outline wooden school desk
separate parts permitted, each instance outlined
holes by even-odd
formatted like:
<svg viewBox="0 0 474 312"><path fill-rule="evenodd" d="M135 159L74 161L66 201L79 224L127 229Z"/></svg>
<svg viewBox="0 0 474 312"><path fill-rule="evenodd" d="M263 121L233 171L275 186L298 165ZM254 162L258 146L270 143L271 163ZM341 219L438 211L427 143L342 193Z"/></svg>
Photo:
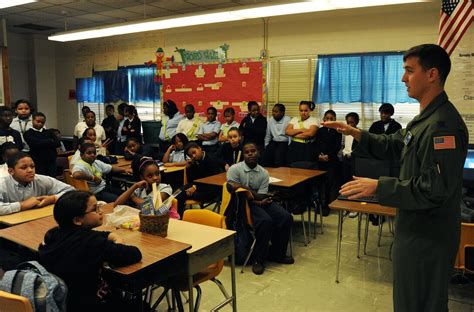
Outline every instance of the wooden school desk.
<svg viewBox="0 0 474 312"><path fill-rule="evenodd" d="M0 225L11 226L31 221L53 215L53 211L54 205L49 205L44 207L40 208L31 209L22 211L7 215L0 216Z"/></svg>
<svg viewBox="0 0 474 312"><path fill-rule="evenodd" d="M337 199L330 204L329 205L330 208L338 211L338 232L337 236L336 257L336 282L339 283L339 273L340 261L341 247L342 235L343 215L344 211L378 215L381 216L396 217L396 209L391 207L382 206L376 203L368 203L346 200L339 200ZM360 241L360 224L359 222L358 233L358 253L359 255ZM366 227L366 233L367 231L367 225Z"/></svg>

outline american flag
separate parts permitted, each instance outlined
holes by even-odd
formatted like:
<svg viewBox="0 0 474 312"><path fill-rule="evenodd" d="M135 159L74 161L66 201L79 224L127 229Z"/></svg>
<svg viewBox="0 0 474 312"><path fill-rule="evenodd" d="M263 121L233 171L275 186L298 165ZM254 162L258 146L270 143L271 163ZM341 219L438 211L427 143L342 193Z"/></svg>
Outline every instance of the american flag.
<svg viewBox="0 0 474 312"><path fill-rule="evenodd" d="M474 18L474 6L472 0L442 0L442 6L440 14L439 35L438 40L438 44L446 50L449 55L451 55L455 48L470 25Z"/></svg>

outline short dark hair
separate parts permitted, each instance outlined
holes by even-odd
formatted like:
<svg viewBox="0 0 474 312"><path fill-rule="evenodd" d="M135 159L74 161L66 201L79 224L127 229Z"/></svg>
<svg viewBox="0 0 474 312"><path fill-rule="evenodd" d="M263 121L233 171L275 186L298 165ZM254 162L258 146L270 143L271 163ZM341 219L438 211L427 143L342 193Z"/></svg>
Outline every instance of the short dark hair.
<svg viewBox="0 0 474 312"><path fill-rule="evenodd" d="M27 157L30 158L32 157L27 153L20 151L20 152L16 154L12 157L7 160L7 164L8 168L14 168L18 162L20 160Z"/></svg>
<svg viewBox="0 0 474 312"><path fill-rule="evenodd" d="M235 116L235 110L231 107L229 107L225 109L224 112L224 116L228 113L234 116Z"/></svg>
<svg viewBox="0 0 474 312"><path fill-rule="evenodd" d="M300 101L299 106L304 105L308 106L311 111L313 111L315 108L315 103L311 101L307 101L303 100L304 101Z"/></svg>
<svg viewBox="0 0 474 312"><path fill-rule="evenodd" d="M94 129L94 133L95 131L96 133L95 128L91 127L89 127L85 129L82 134L82 137L87 137L87 132L92 129L93 131Z"/></svg>
<svg viewBox="0 0 474 312"><path fill-rule="evenodd" d="M235 131L239 133L240 136L240 133L239 128L235 127L231 127L228 131L227 133L232 132L230 131Z"/></svg>
<svg viewBox="0 0 474 312"><path fill-rule="evenodd" d="M49 128L49 130L55 133L59 133L60 134L61 133L59 129L53 128Z"/></svg>
<svg viewBox="0 0 474 312"><path fill-rule="evenodd" d="M24 99L20 99L16 101L14 105L14 107L16 110L18 106L22 103L24 103L28 105L30 109L32 108L31 104L28 100Z"/></svg>
<svg viewBox="0 0 474 312"><path fill-rule="evenodd" d="M285 105L281 103L278 103L274 105L274 108L277 108L280 112L285 113L286 109Z"/></svg>
<svg viewBox="0 0 474 312"><path fill-rule="evenodd" d="M156 160L152 159L154 158L143 156L145 157L141 157L139 161L138 172L138 176L142 176L146 168L150 166L150 165L154 165L155 166L160 170L160 168ZM161 171L160 174L161 176Z"/></svg>
<svg viewBox="0 0 474 312"><path fill-rule="evenodd" d="M212 107L208 107L206 111L208 111L206 112L213 111L217 116L217 109L215 107L211 106Z"/></svg>
<svg viewBox="0 0 474 312"><path fill-rule="evenodd" d="M191 110L191 108L194 113L195 111L195 109L193 105L191 104L186 104L185 109L185 111Z"/></svg>
<svg viewBox="0 0 474 312"><path fill-rule="evenodd" d="M183 144L183 146L186 146L188 144L189 140L185 134L181 133L177 133L176 135L172 137L171 142L174 144L176 144L176 138L179 138Z"/></svg>
<svg viewBox="0 0 474 312"><path fill-rule="evenodd" d="M325 116L329 114L333 114L332 115L337 118L336 112L334 110L330 109L328 110L324 113L324 117Z"/></svg>
<svg viewBox="0 0 474 312"><path fill-rule="evenodd" d="M4 106L0 106L0 115L1 115L5 112L9 112L13 114L13 112L11 108L9 107Z"/></svg>
<svg viewBox="0 0 474 312"><path fill-rule="evenodd" d="M355 112L351 112L347 114L346 114L345 118L346 120L351 117L353 118L356 123L359 123L359 115Z"/></svg>
<svg viewBox="0 0 474 312"><path fill-rule="evenodd" d="M37 113L33 113L32 117L33 119L37 117L42 117L46 119L46 115L44 113L40 112L35 112Z"/></svg>
<svg viewBox="0 0 474 312"><path fill-rule="evenodd" d="M87 137L82 136L81 139L80 137L78 143L79 147L83 145L83 143L84 145L86 140L91 140Z"/></svg>
<svg viewBox="0 0 474 312"><path fill-rule="evenodd" d="M96 115L94 111L91 110L87 112L83 115L86 116L91 113L92 114L93 114L95 118L96 116Z"/></svg>
<svg viewBox="0 0 474 312"><path fill-rule="evenodd" d="M163 107L166 106L167 106L168 110L168 116L170 119L174 117L175 114L179 111L175 102L169 99L163 103Z"/></svg>
<svg viewBox="0 0 474 312"><path fill-rule="evenodd" d="M69 228L75 226L73 219L84 215L87 209L87 203L90 197L95 196L91 192L85 191L77 191L73 190L75 191L70 191L62 195L57 201L54 206L53 211L54 218L60 228Z"/></svg>
<svg viewBox="0 0 474 312"><path fill-rule="evenodd" d="M128 112L130 114L135 115L137 114L137 110L136 110L135 106L131 105L129 105L125 108L125 112Z"/></svg>
<svg viewBox="0 0 474 312"><path fill-rule="evenodd" d="M107 104L105 108L106 110L110 108L111 108L115 110L115 106L112 104L108 104L108 106Z"/></svg>
<svg viewBox="0 0 474 312"><path fill-rule="evenodd" d="M257 150L258 152L258 147L256 143L252 142L247 142L245 143L244 143L242 147L242 151L244 150L246 146L251 145L253 145Z"/></svg>
<svg viewBox="0 0 474 312"><path fill-rule="evenodd" d="M249 101L247 105L248 111L250 111L252 106L259 106L259 104L255 101Z"/></svg>
<svg viewBox="0 0 474 312"><path fill-rule="evenodd" d="M448 54L443 48L438 45L434 44L423 44L421 45L415 46L406 51L403 57L403 61L405 62L407 58L414 57L418 58L418 62L424 71L428 70L432 68L436 68L439 72L440 82L443 86L451 69L451 62Z"/></svg>
<svg viewBox="0 0 474 312"><path fill-rule="evenodd" d="M122 115L124 115L125 110L128 105L127 103L123 102L122 103L118 105L117 109L119 114Z"/></svg>
<svg viewBox="0 0 474 312"><path fill-rule="evenodd" d="M129 142L132 141L140 145L142 143L137 139L139 138L133 137L128 137L126 140L126 142L127 146Z"/></svg>
<svg viewBox="0 0 474 312"><path fill-rule="evenodd" d="M17 149L19 151L20 149L18 145L12 142L6 142L0 146L0 154L1 158L3 158L8 150L15 149ZM1 162L3 160L1 159L0 159Z"/></svg>
<svg viewBox="0 0 474 312"><path fill-rule="evenodd" d="M94 148L95 151L95 147L96 148L94 143L85 143L81 145L79 150L81 155L85 153L85 151L89 148Z"/></svg>
<svg viewBox="0 0 474 312"><path fill-rule="evenodd" d="M188 142L190 143L186 144L184 149L185 155L188 155L188 151L192 148L199 148L199 149L201 148L197 143L193 142Z"/></svg>
<svg viewBox="0 0 474 312"><path fill-rule="evenodd" d="M392 104L388 103L383 103L379 108L379 112L382 113L386 113L390 115L393 115L394 113L394 106Z"/></svg>

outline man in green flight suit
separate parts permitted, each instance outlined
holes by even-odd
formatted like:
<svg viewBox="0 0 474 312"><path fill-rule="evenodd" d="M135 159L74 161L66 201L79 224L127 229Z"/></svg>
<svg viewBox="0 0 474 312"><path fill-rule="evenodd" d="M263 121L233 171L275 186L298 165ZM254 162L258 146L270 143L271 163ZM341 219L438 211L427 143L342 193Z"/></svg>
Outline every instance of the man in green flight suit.
<svg viewBox="0 0 474 312"><path fill-rule="evenodd" d="M394 281L393 296L395 312L426 311L448 311L448 285L459 243L460 231L460 208L463 166L467 152L468 132L464 122L444 91L444 84L449 73L451 65L449 57L445 50L435 44L425 44L409 49L404 56L404 74L401 80L405 83L409 96L419 101L421 109L420 113L404 128L391 135L376 135L353 128L341 122L325 122L324 126L334 128L346 135L352 135L359 143L356 153L367 154L377 159L387 159L399 161L401 166L399 178L381 176L378 180L358 177L342 186L341 193L353 199L376 194L381 205L397 207L397 216L393 252L393 267Z"/></svg>

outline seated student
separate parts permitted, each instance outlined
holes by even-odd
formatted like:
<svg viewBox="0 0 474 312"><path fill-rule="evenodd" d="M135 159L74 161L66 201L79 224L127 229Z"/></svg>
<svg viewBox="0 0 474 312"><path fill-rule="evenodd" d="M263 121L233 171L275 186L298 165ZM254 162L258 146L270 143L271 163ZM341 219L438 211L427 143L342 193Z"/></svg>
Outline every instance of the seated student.
<svg viewBox="0 0 474 312"><path fill-rule="evenodd" d="M287 160L288 164L290 165L295 162L311 162L316 161L313 142L314 142L314 137L318 129L318 120L310 115L316 105L310 101L300 101L299 108L300 117L293 117L286 128L286 134L292 139L288 149Z"/></svg>
<svg viewBox="0 0 474 312"><path fill-rule="evenodd" d="M141 144L137 138L135 137L129 137L126 142L126 146L124 150L124 156L126 160L133 160L136 155L146 156L149 157L153 158L153 154L150 148L145 144Z"/></svg>
<svg viewBox="0 0 474 312"><path fill-rule="evenodd" d="M243 144L250 142L256 143L260 151L263 151L264 147L264 143L267 126L267 120L260 112L260 107L258 103L254 101L249 101L247 105L248 109L248 114L242 121L239 127L240 132L243 137Z"/></svg>
<svg viewBox="0 0 474 312"><path fill-rule="evenodd" d="M340 172L340 162L338 158L338 153L341 147L342 139L342 135L334 129L328 128L323 126L317 131L314 142L316 154L318 158L318 168L327 172L326 177L325 194L323 204L323 215L329 215L329 209L328 205L337 198L339 192L340 178L339 180ZM324 122L329 121L336 121L336 113L332 110L327 110L324 115L323 120Z"/></svg>
<svg viewBox="0 0 474 312"><path fill-rule="evenodd" d="M129 200L135 204L136 208L140 209L141 206L147 196L152 196L152 187L153 183L157 183L157 189L160 193L162 202L169 198L173 193L172 187L167 184L161 183L161 178L160 169L156 161L148 157L141 157L138 172L141 180L134 184L117 198L114 204L114 207L118 205L123 205ZM170 218L180 219L176 211L170 209Z"/></svg>
<svg viewBox="0 0 474 312"><path fill-rule="evenodd" d="M341 149L342 149L342 184L345 184L346 182L351 181L354 174L354 160L352 157L352 151L357 147L358 141L354 140L352 136L348 135L344 135L343 137ZM354 112L349 112L345 117L347 124L355 128L357 128L359 121L359 115ZM358 216L358 212L351 212L348 217L354 218Z"/></svg>
<svg viewBox="0 0 474 312"><path fill-rule="evenodd" d="M8 159L7 163L9 172L9 176L0 178L0 215L9 214L23 210L43 207L55 203L60 196L69 191L73 190L72 187L51 177L35 174L35 165L30 155L23 152L19 152L15 155Z"/></svg>
<svg viewBox="0 0 474 312"><path fill-rule="evenodd" d="M255 261L252 268L253 272L258 275L262 274L265 268L264 264L267 260L285 264L294 264L294 258L286 255L287 246L290 238L290 234L293 221L291 214L279 205L272 201L272 196L268 194L269 180L269 175L267 171L258 164L259 153L256 144L252 143L246 143L243 147L244 162L242 162L230 167L227 173L227 181L235 188L242 187L248 189L254 197L250 203L250 209L255 229L256 241L254 252L254 257ZM271 240L271 248L269 245Z"/></svg>
<svg viewBox="0 0 474 312"><path fill-rule="evenodd" d="M241 137L238 128L234 127L229 130L227 135L228 141L221 146L217 156L222 159L226 164L225 168L227 172L229 167L243 160L242 152Z"/></svg>
<svg viewBox="0 0 474 312"><path fill-rule="evenodd" d="M96 123L96 116L93 111L89 111L85 113L85 122L80 122L75 126L74 133L74 145L76 148L79 139L87 128L94 128L96 134L96 138L95 143L97 146L101 146L104 140L106 140L106 136L104 128L100 125Z"/></svg>
<svg viewBox="0 0 474 312"><path fill-rule="evenodd" d="M106 140L105 142L101 144L97 144L95 128L88 128L86 129L85 129L82 135L82 137L86 137L93 141L96 147L97 156L98 155L107 156L108 154L107 147L110 142Z"/></svg>
<svg viewBox="0 0 474 312"><path fill-rule="evenodd" d="M380 134L385 134L389 135L394 133L403 128L398 122L391 118L394 113L394 108L392 104L388 103L383 103L379 108L380 120L373 123L369 129L369 133Z"/></svg>
<svg viewBox="0 0 474 312"><path fill-rule="evenodd" d="M202 142L202 149L209 153L215 153L219 147L218 142L218 137L221 126L220 122L216 120L217 114L217 110L213 107L209 107L207 110L207 121L201 125L199 129L197 134L197 138Z"/></svg>
<svg viewBox="0 0 474 312"><path fill-rule="evenodd" d="M213 187L204 185L198 187L192 183L198 179L203 178L225 172L225 164L222 160L211 154L206 152L195 142L190 142L185 147L185 153L192 161L187 170L188 183L192 187L186 187L186 199L192 199L197 200L203 203L212 201L215 197L215 190ZM184 209L184 200L180 197L178 200L179 207L178 212L181 216Z"/></svg>
<svg viewBox="0 0 474 312"><path fill-rule="evenodd" d="M125 108L125 121L121 131L122 131L122 135L126 135L128 140L128 138L132 137L137 138L138 142L142 142L141 123L140 117L139 119L135 106L129 105Z"/></svg>
<svg viewBox="0 0 474 312"><path fill-rule="evenodd" d="M0 178L9 176L8 167L7 163L8 159L12 157L17 154L20 150L18 146L12 142L8 142L1 145L0 152L1 157L2 165L0 165Z"/></svg>
<svg viewBox="0 0 474 312"><path fill-rule="evenodd" d="M52 131L56 138L59 142L60 145L56 148L57 155L58 154L63 154L67 152L67 150L64 144L61 140L62 136L60 130L53 128L49 128L50 131Z"/></svg>
<svg viewBox="0 0 474 312"><path fill-rule="evenodd" d="M11 128L19 132L21 136L23 143L23 152L29 152L29 147L24 138L24 133L32 127L32 108L31 104L28 100L24 99L20 99L15 102L14 109L17 117L13 118L11 125Z"/></svg>
<svg viewBox="0 0 474 312"><path fill-rule="evenodd" d="M223 143L228 142L227 134L230 129L233 128L239 128L240 124L234 120L235 116L235 110L231 107L229 107L224 110L224 115L225 123L222 124L219 135L218 142Z"/></svg>
<svg viewBox="0 0 474 312"><path fill-rule="evenodd" d="M187 157L184 152L184 147L188 144L188 140L187 136L182 133L178 133L172 138L171 143L172 143L167 150L163 157L164 166L176 166L187 165L189 162Z"/></svg>
<svg viewBox="0 0 474 312"><path fill-rule="evenodd" d="M197 134L199 129L202 124L202 122L199 116L195 116L195 107L191 104L187 104L185 107L185 114L186 118L180 120L178 124L176 129L176 133L182 133L187 137L189 141L198 141Z"/></svg>
<svg viewBox="0 0 474 312"><path fill-rule="evenodd" d="M168 100L163 103L163 114L165 115L162 120L162 125L160 131L159 137L160 151L161 153L165 153L171 143L171 139L176 133L177 127L179 123L184 117L180 114L175 102Z"/></svg>
<svg viewBox="0 0 474 312"><path fill-rule="evenodd" d="M23 149L23 143L20 132L15 130L10 127L13 118L13 114L12 110L8 107L0 106L0 146L7 142L11 142L16 144L21 149Z"/></svg>
<svg viewBox="0 0 474 312"><path fill-rule="evenodd" d="M51 229L45 234L44 241L39 247L39 262L50 272L63 279L68 288L67 301L67 311L71 312L96 311L125 311L130 308L122 297L120 292L116 293L110 289L101 274L106 264L116 267L126 266L140 261L142 257L140 250L134 246L123 245L123 239L114 232L98 231L92 229L101 225L103 220L103 214L95 196L91 192L77 191L65 193L54 206L54 218L58 226Z"/></svg>
<svg viewBox="0 0 474 312"><path fill-rule="evenodd" d="M274 105L272 112L272 118L268 121L265 139L265 151L263 155L263 165L270 167L284 167L287 163L286 159L289 143L289 138L286 134L286 129L291 119L289 116L285 116L285 106L279 103Z"/></svg>
<svg viewBox="0 0 474 312"><path fill-rule="evenodd" d="M42 112L33 113L32 126L34 126L24 133L24 138L30 149L30 154L35 163L37 173L53 177L56 177L56 149L61 145L54 133L49 129L45 129L44 125L46 121L46 117Z"/></svg>
<svg viewBox="0 0 474 312"><path fill-rule="evenodd" d="M87 137L81 137L78 142L78 148L75 152L71 158L69 162L69 169L72 170L74 165L81 160L80 151L80 147L85 143L90 143L95 145L94 141L90 139Z"/></svg>
<svg viewBox="0 0 474 312"><path fill-rule="evenodd" d="M121 167L114 167L99 160L96 160L96 149L94 144L88 143L84 143L80 149L81 160L74 164L72 171L73 178L87 181L90 191L100 200L107 202L107 203L114 202L118 196L122 194L122 190L114 186L107 185L102 176L111 172L116 173L126 173L131 174L131 169L125 169Z"/></svg>

